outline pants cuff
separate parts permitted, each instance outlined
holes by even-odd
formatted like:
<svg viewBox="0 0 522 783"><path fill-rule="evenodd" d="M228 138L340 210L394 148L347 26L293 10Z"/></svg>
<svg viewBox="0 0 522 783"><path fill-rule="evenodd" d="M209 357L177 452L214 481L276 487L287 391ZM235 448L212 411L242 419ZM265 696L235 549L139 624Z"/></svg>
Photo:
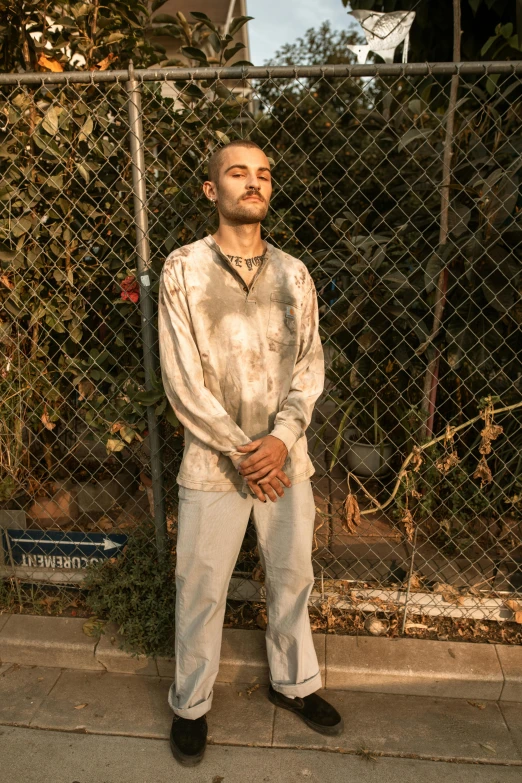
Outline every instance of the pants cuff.
<svg viewBox="0 0 522 783"><path fill-rule="evenodd" d="M310 678L300 683L294 684L286 684L275 682L270 678L271 686L277 691L287 696L304 697L318 690L322 687L322 680L320 672L317 672L317 674Z"/></svg>
<svg viewBox="0 0 522 783"><path fill-rule="evenodd" d="M175 714L185 719L194 720L204 715L211 709L213 697L213 691L208 698L190 707L181 707L177 706L178 699L176 697L174 683L169 690L168 699L169 705Z"/></svg>

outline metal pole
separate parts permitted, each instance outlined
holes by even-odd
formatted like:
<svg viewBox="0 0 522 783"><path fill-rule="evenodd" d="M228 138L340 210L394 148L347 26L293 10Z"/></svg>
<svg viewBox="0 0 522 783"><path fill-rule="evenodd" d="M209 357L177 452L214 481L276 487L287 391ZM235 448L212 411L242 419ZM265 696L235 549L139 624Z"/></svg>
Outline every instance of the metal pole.
<svg viewBox="0 0 522 783"><path fill-rule="evenodd" d="M141 69L137 71L140 81L159 81L230 80L317 77L336 77L347 78L389 76L455 75L514 74L522 74L522 60L517 61L484 61L456 63L380 63L308 66L279 66L275 67L243 66L192 68ZM128 80L130 71L119 70L86 71L11 73L0 73L0 84L10 85L33 84L41 85L50 84L76 84L111 83Z"/></svg>
<svg viewBox="0 0 522 783"><path fill-rule="evenodd" d="M146 178L141 111L141 88L135 77L132 61L130 61L126 86L128 94L128 109L134 204L134 214L136 237L137 268L140 292L141 327L146 390L153 390L152 380L156 371L156 363L153 349L155 338L155 326L153 320L153 303L151 288L150 248L148 234L148 222L146 188ZM155 524L157 549L160 556L166 554L167 542L167 534L162 481L162 459L160 435L154 405L149 405L147 411Z"/></svg>
<svg viewBox="0 0 522 783"><path fill-rule="evenodd" d="M404 606L404 610L403 619L401 630L401 635L404 635L407 617L408 605L411 587L411 582L413 573L414 565L414 561L416 550L416 546L418 525L415 526L413 541L412 542L412 548L410 565L408 577L407 588Z"/></svg>

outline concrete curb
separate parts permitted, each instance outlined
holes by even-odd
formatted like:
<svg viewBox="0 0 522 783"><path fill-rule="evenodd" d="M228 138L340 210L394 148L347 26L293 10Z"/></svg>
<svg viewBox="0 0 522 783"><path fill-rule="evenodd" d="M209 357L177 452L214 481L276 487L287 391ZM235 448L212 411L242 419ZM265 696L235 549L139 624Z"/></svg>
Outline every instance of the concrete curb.
<svg viewBox="0 0 522 783"><path fill-rule="evenodd" d="M450 642L417 639L313 634L325 688L372 692L522 702L522 647L480 643ZM105 670L115 673L137 674L173 678L175 674L174 660L170 658L151 659L129 655L119 649L121 641L115 626L108 624L100 638L85 636L83 629L84 619L19 615L0 615L0 665L5 663L88 670ZM263 630L224 629L218 682L267 683L269 678Z"/></svg>

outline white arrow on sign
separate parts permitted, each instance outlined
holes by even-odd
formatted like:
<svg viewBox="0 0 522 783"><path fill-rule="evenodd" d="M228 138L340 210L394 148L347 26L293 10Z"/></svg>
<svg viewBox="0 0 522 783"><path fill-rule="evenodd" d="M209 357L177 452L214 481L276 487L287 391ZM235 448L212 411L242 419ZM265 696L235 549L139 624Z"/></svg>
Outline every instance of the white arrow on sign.
<svg viewBox="0 0 522 783"><path fill-rule="evenodd" d="M90 546L98 547L103 546L104 551L123 546L123 543L116 542L106 537L102 542L92 542L88 541L84 542L64 541L56 541L52 539L14 538L10 537L11 542L34 543L54 544L58 546L61 544L66 544L73 547L75 545L79 547Z"/></svg>

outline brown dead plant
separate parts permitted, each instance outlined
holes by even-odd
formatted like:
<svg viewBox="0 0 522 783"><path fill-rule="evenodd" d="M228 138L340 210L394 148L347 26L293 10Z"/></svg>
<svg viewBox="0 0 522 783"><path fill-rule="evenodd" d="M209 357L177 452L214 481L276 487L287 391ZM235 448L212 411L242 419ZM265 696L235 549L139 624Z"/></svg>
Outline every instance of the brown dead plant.
<svg viewBox="0 0 522 783"><path fill-rule="evenodd" d="M435 462L436 467L444 476L461 461L453 444L455 434L482 419L485 424L481 434L481 440L479 451L482 456L472 477L481 480L481 487L492 480L492 475L485 457L492 452L491 443L503 433L503 427L493 423L494 416L522 407L522 402L495 409L493 403L492 397L488 395L485 399L485 405L478 415L457 426L446 425L445 433L421 445L415 445L403 462L398 474L394 487L386 501L381 503L369 492L358 477L349 470L347 478L350 488L350 479L354 479L371 503L370 507L360 510L356 495L350 489L345 499L343 526L348 533L355 534L361 521L361 516L381 512L393 502L401 485L405 484L405 508L402 515L402 522L407 539L411 542L415 531L415 523L409 500L421 497L415 487L415 478L414 473L418 473L424 461L423 452L443 440L446 454Z"/></svg>

